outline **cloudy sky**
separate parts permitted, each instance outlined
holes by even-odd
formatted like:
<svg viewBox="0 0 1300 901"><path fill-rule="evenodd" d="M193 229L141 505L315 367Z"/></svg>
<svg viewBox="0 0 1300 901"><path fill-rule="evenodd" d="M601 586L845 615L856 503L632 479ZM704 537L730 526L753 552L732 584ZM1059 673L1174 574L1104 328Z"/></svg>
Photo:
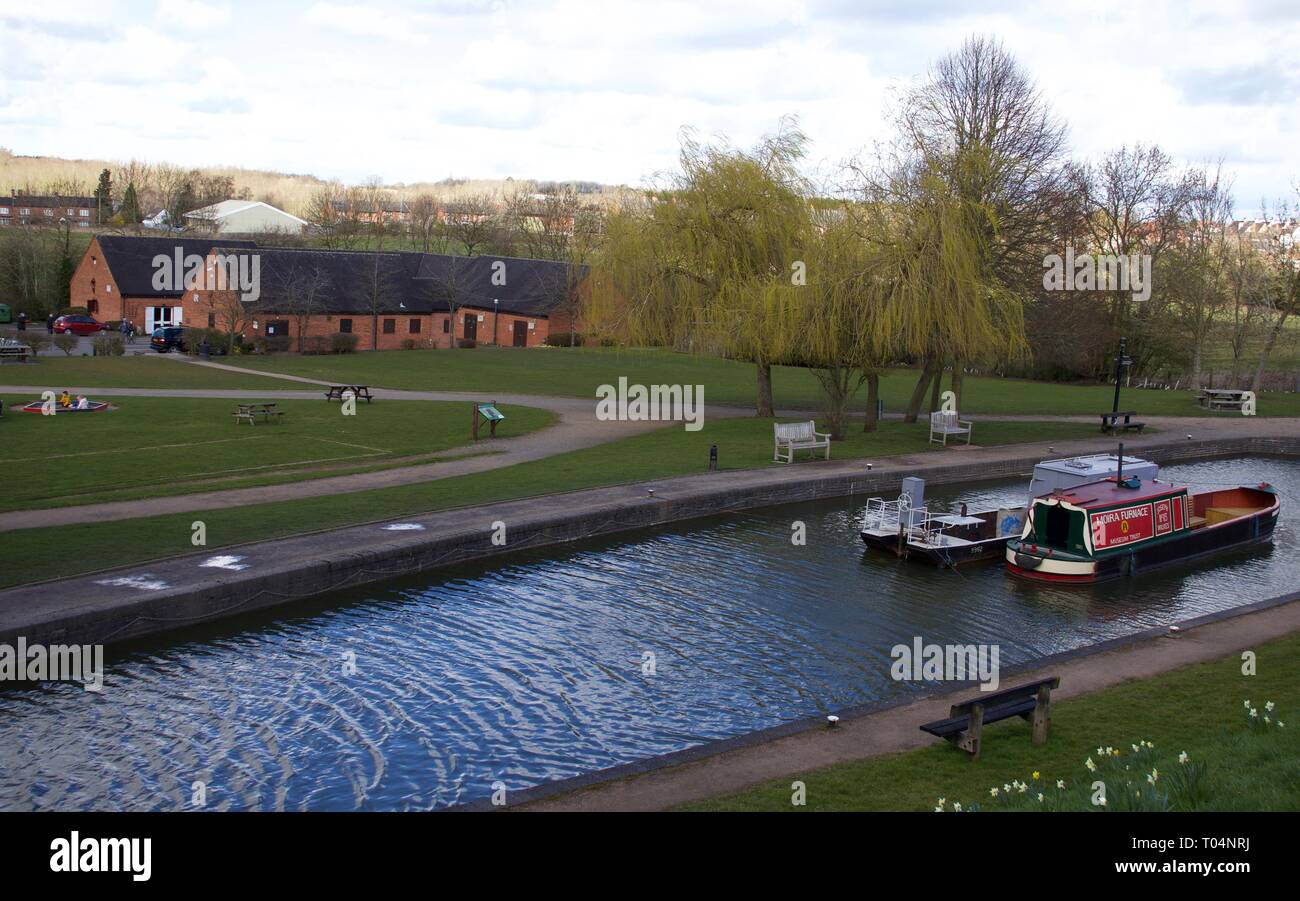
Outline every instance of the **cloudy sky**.
<svg viewBox="0 0 1300 901"><path fill-rule="evenodd" d="M886 136L891 97L972 32L997 35L1030 71L1054 109L1068 122L1075 155L1086 158L1123 143L1156 142L1184 162L1224 159L1235 176L1238 213L1253 214L1262 197L1292 196L1300 170L1300 5L1295 0L1142 2L1095 0L1044 3L851 0L703 3L546 0L459 0L358 3L219 0L54 0L0 0L0 144L18 153L270 168L354 181L377 175L389 183L460 177L570 178L636 184L673 164L682 125L748 145L787 114L796 114L814 143L810 166L827 171Z"/></svg>

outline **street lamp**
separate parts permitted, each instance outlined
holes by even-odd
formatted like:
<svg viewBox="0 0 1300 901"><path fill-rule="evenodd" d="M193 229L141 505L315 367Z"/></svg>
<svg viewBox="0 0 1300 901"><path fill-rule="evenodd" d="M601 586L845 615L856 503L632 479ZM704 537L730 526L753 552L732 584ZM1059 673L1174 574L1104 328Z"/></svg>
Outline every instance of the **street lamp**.
<svg viewBox="0 0 1300 901"><path fill-rule="evenodd" d="M495 297L493 301L494 305L493 345L494 346L498 346L498 334L497 323L499 316L499 301Z"/></svg>
<svg viewBox="0 0 1300 901"><path fill-rule="evenodd" d="M1124 370L1133 364L1132 358L1126 354L1126 338L1121 337L1120 340L1119 352L1115 359L1116 364L1115 375L1115 387L1113 409L1112 413L1119 413L1119 404L1121 385L1121 381Z"/></svg>

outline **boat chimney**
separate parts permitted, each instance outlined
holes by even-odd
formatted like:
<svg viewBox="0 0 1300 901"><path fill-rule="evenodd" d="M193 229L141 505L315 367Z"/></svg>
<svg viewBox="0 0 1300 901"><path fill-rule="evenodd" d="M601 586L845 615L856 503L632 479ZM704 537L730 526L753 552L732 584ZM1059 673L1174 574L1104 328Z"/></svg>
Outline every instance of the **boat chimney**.
<svg viewBox="0 0 1300 901"><path fill-rule="evenodd" d="M1116 478L1118 484L1123 482L1123 468L1124 446L1122 442L1118 445L1118 453L1117 474Z"/></svg>

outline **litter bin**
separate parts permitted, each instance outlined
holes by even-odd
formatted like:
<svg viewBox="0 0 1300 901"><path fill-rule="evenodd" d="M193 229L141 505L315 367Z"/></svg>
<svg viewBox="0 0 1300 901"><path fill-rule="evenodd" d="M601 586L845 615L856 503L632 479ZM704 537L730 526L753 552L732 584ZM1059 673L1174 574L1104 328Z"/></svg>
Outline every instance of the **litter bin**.
<svg viewBox="0 0 1300 901"><path fill-rule="evenodd" d="M11 307L6 304L0 304L0 323L8 324L12 321Z"/></svg>

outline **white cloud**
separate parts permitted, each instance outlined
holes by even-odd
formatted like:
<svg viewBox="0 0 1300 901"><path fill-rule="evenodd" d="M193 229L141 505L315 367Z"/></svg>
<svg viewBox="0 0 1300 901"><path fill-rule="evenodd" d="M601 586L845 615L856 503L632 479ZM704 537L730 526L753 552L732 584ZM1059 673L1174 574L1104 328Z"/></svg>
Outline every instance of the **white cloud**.
<svg viewBox="0 0 1300 901"><path fill-rule="evenodd" d="M1075 154L1087 158L1124 143L1156 143L1190 163L1221 156L1237 176L1238 208L1254 209L1261 194L1279 195L1299 176L1300 115L1285 89L1251 94L1259 74L1276 73L1279 85L1300 83L1300 61L1286 49L1300 44L1300 15L1275 4L1249 4L1239 10L1205 0L1139 4L1071 0L1052 8L1001 0L977 13L924 0L898 7L841 0L765 0L717 3L543 0L280 4L186 0L46 4L0 0L0 112L5 144L20 152L82 157L170 159L181 164L230 163L354 179L378 173L391 183L448 176L579 178L634 184L675 163L681 125L747 145L794 113L814 142L809 165L828 168L887 136L889 92L975 32L997 34L1030 72L1068 125ZM89 60L84 66L50 65L50 60Z"/></svg>

